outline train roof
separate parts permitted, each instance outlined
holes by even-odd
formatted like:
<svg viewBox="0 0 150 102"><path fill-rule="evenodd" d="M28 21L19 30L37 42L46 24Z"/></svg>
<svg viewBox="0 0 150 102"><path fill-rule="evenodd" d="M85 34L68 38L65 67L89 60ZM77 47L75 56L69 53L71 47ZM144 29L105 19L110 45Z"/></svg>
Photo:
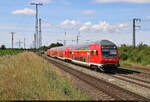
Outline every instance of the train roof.
<svg viewBox="0 0 150 102"><path fill-rule="evenodd" d="M116 46L114 43L108 40L103 40L99 41L91 42L87 44L80 44L76 45L78 44L74 45L70 45L58 47L54 47L54 48L58 48L71 47L71 46L76 47L84 46L92 44L100 44L102 46ZM53 48L52 47L52 49L53 49Z"/></svg>
<svg viewBox="0 0 150 102"><path fill-rule="evenodd" d="M95 44L101 44L103 46L109 46L107 45L112 46L116 46L114 43L108 40L102 40L100 41L96 41Z"/></svg>

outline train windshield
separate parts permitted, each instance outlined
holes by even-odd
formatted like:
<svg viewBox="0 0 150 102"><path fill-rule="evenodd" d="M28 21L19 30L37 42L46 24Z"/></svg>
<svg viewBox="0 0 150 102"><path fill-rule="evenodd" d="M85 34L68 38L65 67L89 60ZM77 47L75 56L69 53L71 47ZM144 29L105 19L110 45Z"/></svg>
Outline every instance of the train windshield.
<svg viewBox="0 0 150 102"><path fill-rule="evenodd" d="M102 54L103 58L116 58L117 56L117 50L114 46L114 49L113 47L109 48L106 48L102 47Z"/></svg>

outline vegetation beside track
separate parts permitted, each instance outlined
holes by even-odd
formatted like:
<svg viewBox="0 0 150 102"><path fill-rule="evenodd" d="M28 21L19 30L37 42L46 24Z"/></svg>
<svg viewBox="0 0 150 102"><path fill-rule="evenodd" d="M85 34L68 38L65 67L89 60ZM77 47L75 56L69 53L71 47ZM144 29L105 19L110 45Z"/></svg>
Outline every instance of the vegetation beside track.
<svg viewBox="0 0 150 102"><path fill-rule="evenodd" d="M122 67L126 67L130 68L128 67L132 68L136 68L137 67L133 65L135 64L139 65L140 68L140 65L149 67L150 69L150 47L148 45L144 44L140 43L142 44L140 44L135 48L132 47L134 46L129 46L123 45L119 48L117 49L119 49L120 63Z"/></svg>
<svg viewBox="0 0 150 102"><path fill-rule="evenodd" d="M59 71L54 68L56 67L52 65L42 58L31 52L24 52L19 54L11 56L6 56L0 57L0 99L3 100L92 100L86 94L76 89L71 83L71 79L70 77L62 76L61 75Z"/></svg>
<svg viewBox="0 0 150 102"><path fill-rule="evenodd" d="M21 49L0 49L0 56L11 55L17 54L23 52L25 50Z"/></svg>
<svg viewBox="0 0 150 102"><path fill-rule="evenodd" d="M125 45L119 48L119 50L120 60L125 62L138 64L145 65L150 65L150 47L144 44L140 44L135 48L134 48L131 46L125 46Z"/></svg>

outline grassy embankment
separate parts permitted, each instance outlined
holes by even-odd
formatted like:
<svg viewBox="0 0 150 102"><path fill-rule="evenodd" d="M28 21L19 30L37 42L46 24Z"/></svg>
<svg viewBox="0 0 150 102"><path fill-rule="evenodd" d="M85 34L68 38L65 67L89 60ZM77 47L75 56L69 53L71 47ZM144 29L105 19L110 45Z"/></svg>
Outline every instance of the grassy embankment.
<svg viewBox="0 0 150 102"><path fill-rule="evenodd" d="M6 49L4 50L0 49L0 56L11 55L17 54L23 52L25 50L21 49L23 50L19 49Z"/></svg>
<svg viewBox="0 0 150 102"><path fill-rule="evenodd" d="M141 44L139 45L135 48L134 48L131 46L123 46L119 48L119 50L120 62L121 66L126 67L132 67L132 64L136 64L144 66L149 66L150 68L150 47L146 45Z"/></svg>
<svg viewBox="0 0 150 102"><path fill-rule="evenodd" d="M67 74L67 78L66 76L62 76L60 72L52 65L45 60L35 54L31 52L25 52L16 55L10 56L6 56L0 57L0 100L88 100L92 99L90 98L84 93L76 89L71 83L71 79Z"/></svg>

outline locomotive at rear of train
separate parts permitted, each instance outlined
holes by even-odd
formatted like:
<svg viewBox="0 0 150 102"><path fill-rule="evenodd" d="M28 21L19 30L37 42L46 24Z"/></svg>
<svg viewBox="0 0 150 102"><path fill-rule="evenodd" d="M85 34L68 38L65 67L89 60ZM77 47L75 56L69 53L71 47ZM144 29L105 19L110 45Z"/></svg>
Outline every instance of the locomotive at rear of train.
<svg viewBox="0 0 150 102"><path fill-rule="evenodd" d="M66 46L61 47L57 47L47 50L47 55L54 57L70 62L75 63L81 65L87 66L87 67L99 69L103 70L107 69L107 70L113 67L117 67L116 68L120 66L119 62L119 58L118 49L116 45L112 42L107 40L102 40L94 43L82 45Z"/></svg>

